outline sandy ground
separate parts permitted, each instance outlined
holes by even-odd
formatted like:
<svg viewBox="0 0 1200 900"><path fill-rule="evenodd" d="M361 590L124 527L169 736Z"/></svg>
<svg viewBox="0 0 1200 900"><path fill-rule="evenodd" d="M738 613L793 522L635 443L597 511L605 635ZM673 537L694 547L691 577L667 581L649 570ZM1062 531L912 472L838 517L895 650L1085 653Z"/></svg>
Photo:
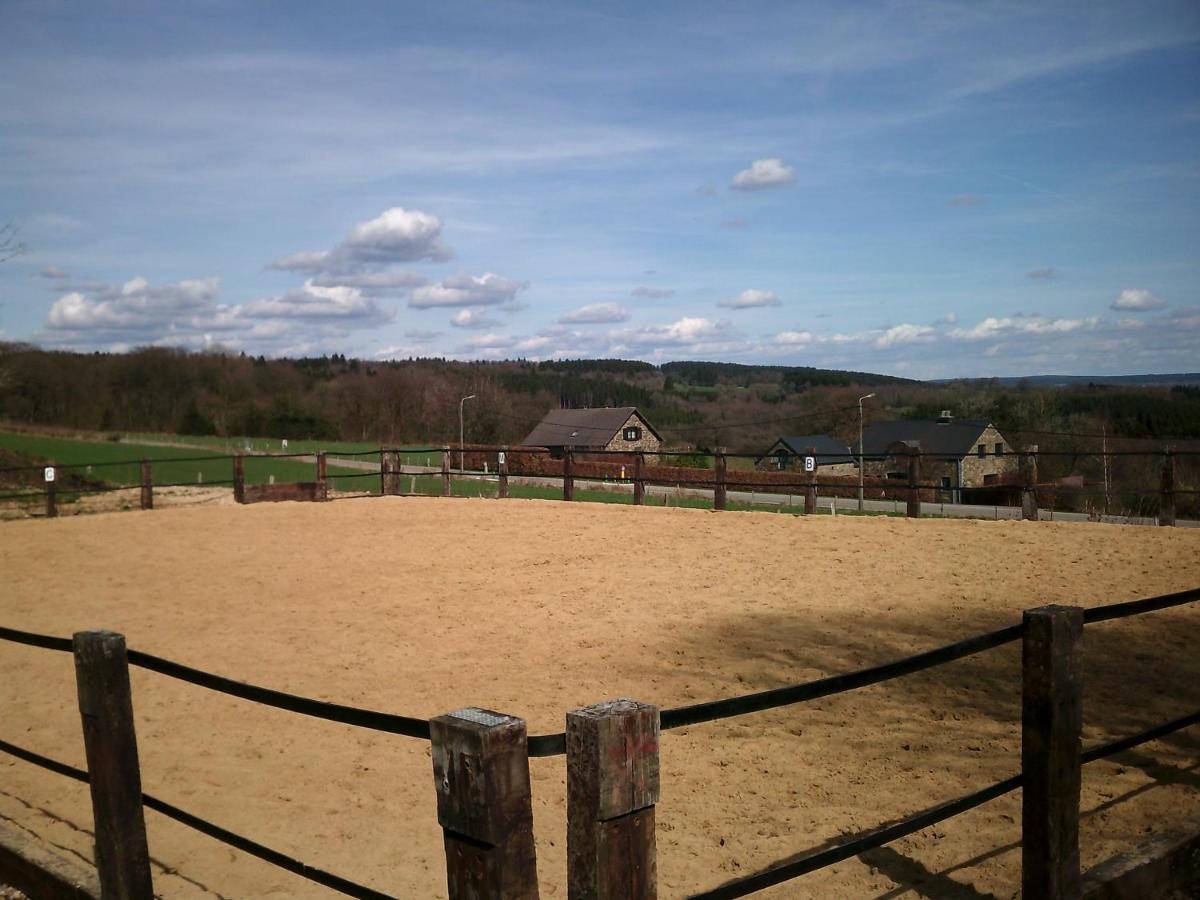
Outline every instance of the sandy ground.
<svg viewBox="0 0 1200 900"><path fill-rule="evenodd" d="M526 716L532 733L562 730L565 709L621 695L669 706L776 686L886 660L1016 621L1021 609L1050 602L1098 604L1200 586L1200 532L1127 526L787 516L550 502L385 498L329 503L183 508L7 523L0 527L0 622L56 635L98 626L125 632L131 646L247 681L330 700L426 717L470 704ZM914 676L817 702L664 733L658 839L661 897L679 897L1015 773L1019 762L1019 648L1011 646ZM427 744L335 725L221 696L135 669L134 695L145 790L235 830L401 897L444 897L444 869ZM878 850L766 892L765 897L1011 897L1017 893L1020 802L1015 794ZM1194 709L1200 702L1200 609L1188 608L1088 627L1085 744L1116 737ZM1082 846L1086 866L1200 811L1200 736L1193 730L1084 770ZM83 757L70 656L0 643L0 736L80 766ZM157 891L166 897L319 897L327 892L147 812ZM0 755L0 816L75 855L91 858L87 788ZM531 762L542 897L565 897L565 766L561 758Z"/></svg>

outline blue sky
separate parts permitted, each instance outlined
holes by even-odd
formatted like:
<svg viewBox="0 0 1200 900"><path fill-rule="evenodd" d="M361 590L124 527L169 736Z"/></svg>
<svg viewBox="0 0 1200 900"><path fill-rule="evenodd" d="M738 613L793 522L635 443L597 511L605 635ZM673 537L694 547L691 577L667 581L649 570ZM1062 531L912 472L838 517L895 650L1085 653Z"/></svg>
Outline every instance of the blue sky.
<svg viewBox="0 0 1200 900"><path fill-rule="evenodd" d="M213 345L268 355L339 352L365 357L713 359L841 367L925 377L1200 370L1200 4L1184 3L805 3L761 4L291 3L92 4L0 1L0 220L17 223L26 253L0 264L1 339L80 349Z"/></svg>

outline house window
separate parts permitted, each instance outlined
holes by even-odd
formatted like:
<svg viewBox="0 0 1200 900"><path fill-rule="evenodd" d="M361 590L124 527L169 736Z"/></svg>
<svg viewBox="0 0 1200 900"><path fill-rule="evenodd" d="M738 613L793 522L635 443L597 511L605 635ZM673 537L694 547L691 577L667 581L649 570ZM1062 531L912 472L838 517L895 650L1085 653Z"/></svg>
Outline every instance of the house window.
<svg viewBox="0 0 1200 900"><path fill-rule="evenodd" d="M979 459L984 459L986 456L986 444L981 443L977 447L977 455Z"/></svg>
<svg viewBox="0 0 1200 900"><path fill-rule="evenodd" d="M776 456L776 465L779 470L784 470L788 464L788 453L784 450L780 450Z"/></svg>
<svg viewBox="0 0 1200 900"><path fill-rule="evenodd" d="M951 488L951 478L948 476L941 476L941 489L947 489Z"/></svg>
<svg viewBox="0 0 1200 900"><path fill-rule="evenodd" d="M984 485L995 485L998 481L998 475L994 474L985 474L983 480Z"/></svg>
<svg viewBox="0 0 1200 900"><path fill-rule="evenodd" d="M892 480L907 480L907 473L898 471L888 471L886 474L886 478Z"/></svg>
<svg viewBox="0 0 1200 900"><path fill-rule="evenodd" d="M994 447L994 452L996 456L1002 456L1004 453L1004 447L1003 443L996 443Z"/></svg>
<svg viewBox="0 0 1200 900"><path fill-rule="evenodd" d="M638 441L641 437L641 431L640 427L634 426L625 427L623 436L625 441Z"/></svg>

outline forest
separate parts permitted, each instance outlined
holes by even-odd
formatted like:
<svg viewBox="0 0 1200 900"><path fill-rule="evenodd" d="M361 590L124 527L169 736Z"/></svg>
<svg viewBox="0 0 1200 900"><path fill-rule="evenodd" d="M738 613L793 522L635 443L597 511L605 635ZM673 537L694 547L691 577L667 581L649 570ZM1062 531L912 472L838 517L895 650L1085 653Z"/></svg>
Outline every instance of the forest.
<svg viewBox="0 0 1200 900"><path fill-rule="evenodd" d="M858 427L858 397L874 393L863 405L863 420L936 417L943 409L958 417L989 419L1007 434L1085 448L1111 441L1131 447L1160 447L1163 441L1200 441L1200 386L1168 385L1003 383L997 380L930 383L860 372L705 362L650 363L620 360L465 362L431 359L377 362L334 356L288 359L150 348L119 354L50 351L13 343L0 344L0 420L15 427L72 429L91 432L175 432L181 434L398 442L457 441L460 398L477 395L463 407L468 442L517 444L549 410L566 407L637 405L673 447L706 449L719 444L740 452L759 452L782 434L831 433L853 443Z"/></svg>

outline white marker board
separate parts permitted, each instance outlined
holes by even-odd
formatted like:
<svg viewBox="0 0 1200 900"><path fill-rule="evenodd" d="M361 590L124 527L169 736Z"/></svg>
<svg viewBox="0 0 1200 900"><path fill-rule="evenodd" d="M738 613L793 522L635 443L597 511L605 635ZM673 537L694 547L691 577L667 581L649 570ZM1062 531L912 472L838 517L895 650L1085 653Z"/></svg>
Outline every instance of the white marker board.
<svg viewBox="0 0 1200 900"><path fill-rule="evenodd" d="M506 462L506 453L502 451L498 453L498 463L503 466Z"/></svg>
<svg viewBox="0 0 1200 900"><path fill-rule="evenodd" d="M812 456L804 456L804 471L810 473L816 471L816 458Z"/></svg>
<svg viewBox="0 0 1200 900"><path fill-rule="evenodd" d="M55 481L56 471L54 467L45 467L44 472L44 481L47 483L51 483Z"/></svg>

